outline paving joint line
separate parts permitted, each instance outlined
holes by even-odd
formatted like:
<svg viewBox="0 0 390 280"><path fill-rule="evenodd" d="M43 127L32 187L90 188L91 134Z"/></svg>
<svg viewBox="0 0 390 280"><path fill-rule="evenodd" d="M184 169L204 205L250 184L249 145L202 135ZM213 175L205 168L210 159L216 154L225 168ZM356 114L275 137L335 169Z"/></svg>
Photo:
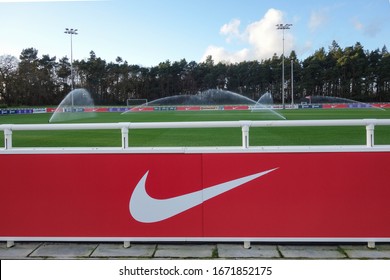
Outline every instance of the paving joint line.
<svg viewBox="0 0 390 280"><path fill-rule="evenodd" d="M284 259L285 257L280 249L280 246L279 248L280 245L276 245L276 248L280 258Z"/></svg>

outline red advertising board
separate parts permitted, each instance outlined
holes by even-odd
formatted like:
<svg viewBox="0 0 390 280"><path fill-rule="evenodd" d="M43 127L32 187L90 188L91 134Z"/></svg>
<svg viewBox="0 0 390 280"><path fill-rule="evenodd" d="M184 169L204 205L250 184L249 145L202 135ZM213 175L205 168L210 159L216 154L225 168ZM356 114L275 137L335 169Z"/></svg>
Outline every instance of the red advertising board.
<svg viewBox="0 0 390 280"><path fill-rule="evenodd" d="M179 111L197 111L201 110L201 106L177 106L176 110L177 109Z"/></svg>
<svg viewBox="0 0 390 280"><path fill-rule="evenodd" d="M342 103L338 104L334 103L336 104L324 104L322 105L322 109L343 109L348 108L348 104L344 104Z"/></svg>
<svg viewBox="0 0 390 280"><path fill-rule="evenodd" d="M390 108L390 103L381 103L375 104L376 103L372 104L371 103L372 107L377 108Z"/></svg>
<svg viewBox="0 0 390 280"><path fill-rule="evenodd" d="M390 172L390 152L283 152L275 153L167 153L141 154L124 153L112 154L95 153L75 154L0 154L1 193L3 198L0 204L0 239L21 238L34 240L38 238L77 239L100 238L145 240L154 239L224 239L249 238L254 240L269 239L342 239L369 238L390 239L390 191L388 176Z"/></svg>
<svg viewBox="0 0 390 280"><path fill-rule="evenodd" d="M230 105L225 105L224 108L224 110L249 110L249 106L247 105L238 105L234 106Z"/></svg>
<svg viewBox="0 0 390 280"><path fill-rule="evenodd" d="M145 107L139 106L141 107L135 107L130 109L129 111L136 112L150 111L154 111L154 108L152 107Z"/></svg>

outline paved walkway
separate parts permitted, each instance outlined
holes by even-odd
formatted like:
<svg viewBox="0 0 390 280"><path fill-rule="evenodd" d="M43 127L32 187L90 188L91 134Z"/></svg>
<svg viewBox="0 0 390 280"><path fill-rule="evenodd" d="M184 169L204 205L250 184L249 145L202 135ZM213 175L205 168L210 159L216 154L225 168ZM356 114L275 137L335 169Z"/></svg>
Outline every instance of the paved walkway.
<svg viewBox="0 0 390 280"><path fill-rule="evenodd" d="M7 242L0 242L0 259L172 259L176 258L183 259L256 259L386 259L390 260L390 243L377 243L375 248L371 249L365 244L276 244L252 243L250 249L245 249L242 243L184 243L176 244L164 243L160 244L150 243L132 243L129 248L124 248L123 243L75 243L65 242L61 243L53 242L16 242L14 247L7 248Z"/></svg>

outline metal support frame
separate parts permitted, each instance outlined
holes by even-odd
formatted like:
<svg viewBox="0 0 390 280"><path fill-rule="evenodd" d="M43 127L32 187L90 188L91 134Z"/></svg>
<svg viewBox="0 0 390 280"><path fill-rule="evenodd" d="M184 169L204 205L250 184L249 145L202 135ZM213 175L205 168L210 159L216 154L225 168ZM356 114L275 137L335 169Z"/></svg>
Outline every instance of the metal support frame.
<svg viewBox="0 0 390 280"><path fill-rule="evenodd" d="M136 129L156 129L173 128L177 129L184 128L222 128L233 127L241 128L242 132L242 149L249 149L249 131L250 127L309 127L332 126L366 126L366 145L369 149L374 147L374 131L376 125L383 125L390 126L390 119L357 119L353 120L290 120L268 121L224 121L186 122L165 122L143 123L132 123L128 122L116 123L98 123L66 124L8 124L0 125L0 131L4 130L4 150L13 150L12 140L12 133L16 130L23 131L63 130L72 130L117 129L121 129L121 149L125 150L129 148L129 130Z"/></svg>

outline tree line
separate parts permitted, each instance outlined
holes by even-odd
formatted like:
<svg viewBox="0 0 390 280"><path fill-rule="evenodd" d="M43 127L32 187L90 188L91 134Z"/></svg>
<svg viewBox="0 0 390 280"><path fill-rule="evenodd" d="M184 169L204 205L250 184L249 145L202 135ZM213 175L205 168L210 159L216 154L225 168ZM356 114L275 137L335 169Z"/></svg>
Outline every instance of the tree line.
<svg viewBox="0 0 390 280"><path fill-rule="evenodd" d="M367 50L358 42L353 46L342 48L334 40L328 49L320 48L302 61L298 60L294 51L284 58L285 64L285 85L282 87L282 56L275 55L271 58L259 61L246 61L238 63L215 63L210 55L204 62L198 63L194 61L188 62L184 59L173 62L168 60L152 67L147 67L131 64L119 57L113 62L107 62L91 51L88 59L76 60L71 63L67 56L57 60L55 56L46 55L38 56L38 50L31 48L23 49L19 58L8 55L0 55L0 106L30 106L57 105L73 88L85 88L90 92L97 105L125 105L128 98L153 100L164 97L183 94L195 94L204 90L216 88L230 90L255 100L266 92L271 92L276 104L282 101L282 88L284 88L286 103L291 100L291 69L293 69L293 85L294 100L313 95L331 96L351 99L364 102L390 102L390 55L385 46L372 51Z"/></svg>

